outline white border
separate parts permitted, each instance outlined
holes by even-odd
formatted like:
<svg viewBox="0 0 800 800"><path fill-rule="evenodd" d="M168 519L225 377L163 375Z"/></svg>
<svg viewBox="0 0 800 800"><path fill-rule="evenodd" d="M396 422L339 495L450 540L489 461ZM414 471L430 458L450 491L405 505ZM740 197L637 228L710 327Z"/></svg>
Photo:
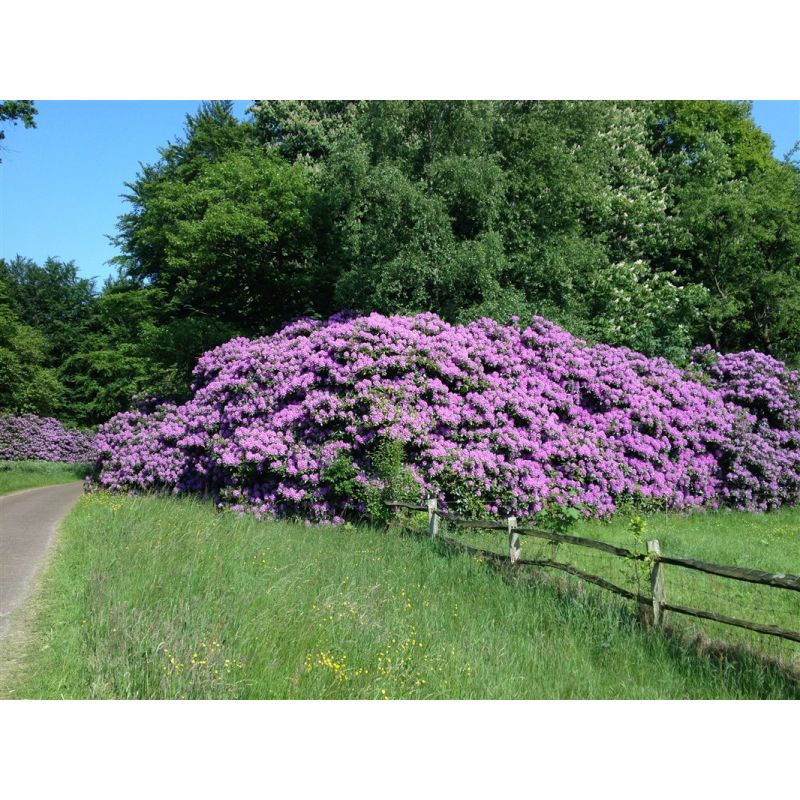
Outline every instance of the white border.
<svg viewBox="0 0 800 800"><path fill-rule="evenodd" d="M200 797L507 797L510 792L543 798L601 797L672 800L676 797L790 796L797 783L796 705L791 702L556 702L85 702L7 701L0 706L4 794L8 797L79 796L83 798Z"/></svg>
<svg viewBox="0 0 800 800"><path fill-rule="evenodd" d="M339 98L493 98L797 98L798 6L765 0L738 13L732 4L678 0L668 4L616 3L425 2L249 3L232 0L220 5L144 0L135 4L30 2L3 9L2 94L9 99ZM285 795L290 797L505 796L510 788L543 798L604 795L654 798L783 795L796 786L797 708L789 703L710 702L232 703L18 702L0 704L3 787L7 796L158 797Z"/></svg>
<svg viewBox="0 0 800 800"><path fill-rule="evenodd" d="M68 3L31 0L3 9L2 92L8 98L58 99L299 98L495 98L732 98L783 99L797 97L797 32L800 28L800 5L764 0L756 7L705 0L675 0L667 4L647 4L639 0L541 2L413 0L395 4L369 0L303 0L285 3L231 1L215 4L184 0L141 0L133 5L81 0Z"/></svg>

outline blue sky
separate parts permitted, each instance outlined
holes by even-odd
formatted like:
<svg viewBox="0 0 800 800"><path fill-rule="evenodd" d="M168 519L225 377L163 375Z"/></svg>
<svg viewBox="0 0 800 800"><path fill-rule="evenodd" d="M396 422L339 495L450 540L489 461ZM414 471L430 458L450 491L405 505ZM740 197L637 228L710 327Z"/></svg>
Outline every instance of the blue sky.
<svg viewBox="0 0 800 800"><path fill-rule="evenodd" d="M186 114L196 111L200 101L38 101L37 129L7 126L0 168L0 257L9 258L21 254L41 263L48 255L75 261L82 276L98 278L98 286L114 269L105 262L118 253L106 237L115 232L116 219L127 207L120 196L125 190L124 184L134 179L141 163L152 163L158 159L158 148L181 134ZM754 101L753 113L756 123L774 138L776 155L781 158L800 137L800 101ZM243 119L249 101L235 101L235 113Z"/></svg>
<svg viewBox="0 0 800 800"><path fill-rule="evenodd" d="M7 258L20 254L41 263L48 255L75 261L82 276L98 278L98 287L115 269L105 263L119 252L105 237L115 233L116 219L129 208L120 195L126 191L124 184L135 179L140 163L154 163L158 158L158 149L182 133L186 114L196 112L200 101L38 101L37 129L5 126L6 136L0 158L0 256ZM244 118L249 101L236 101L234 108L238 117Z"/></svg>

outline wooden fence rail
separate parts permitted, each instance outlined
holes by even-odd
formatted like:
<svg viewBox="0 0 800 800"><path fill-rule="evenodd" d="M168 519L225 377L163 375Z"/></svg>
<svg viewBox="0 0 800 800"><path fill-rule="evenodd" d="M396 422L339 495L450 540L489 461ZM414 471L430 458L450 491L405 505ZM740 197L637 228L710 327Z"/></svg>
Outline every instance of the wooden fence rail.
<svg viewBox="0 0 800 800"><path fill-rule="evenodd" d="M710 563L697 560L663 555L657 540L648 541L648 553L639 553L601 541L553 532L534 527L518 526L516 517L509 517L505 522L465 518L438 508L437 500L428 500L425 506L398 501L388 501L385 505L394 508L428 513L430 535L460 550L472 553L493 562L551 568L571 574L587 582L643 605L652 606L654 625L662 625L665 611L701 618L790 640L800 643L800 632L735 618L711 612L668 603L666 599L665 580L662 565L667 564L729 579L764 585L768 587L800 591L800 576ZM548 559L526 559L521 557L520 535L532 536L550 541L594 549L625 559L650 562L651 596L646 596L632 592L567 563ZM447 536L440 536L438 522L439 518L467 527L508 533L509 556L471 546Z"/></svg>

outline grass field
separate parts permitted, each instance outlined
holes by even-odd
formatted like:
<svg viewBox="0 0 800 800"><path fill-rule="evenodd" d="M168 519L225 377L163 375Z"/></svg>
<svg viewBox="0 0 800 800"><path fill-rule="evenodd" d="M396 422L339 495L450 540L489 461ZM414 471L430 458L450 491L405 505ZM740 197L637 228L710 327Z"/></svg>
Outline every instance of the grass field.
<svg viewBox="0 0 800 800"><path fill-rule="evenodd" d="M566 591L557 584L500 574L476 558L460 554L426 538L367 528L315 528L236 517L196 500L148 497L132 498L100 494L83 497L65 523L52 564L14 637L4 645L0 695L10 698L799 698L800 683L756 655L697 652L678 637L640 628L628 604L594 591ZM670 547L692 541L691 553L721 559L736 544L727 540L715 551L712 531L691 539L703 524L689 519L670 533ZM798 520L798 514L766 517L764 538L784 555L797 559L780 530ZM607 539L626 532L607 526L596 531ZM746 521L730 536L751 537Z"/></svg>
<svg viewBox="0 0 800 800"><path fill-rule="evenodd" d="M575 535L603 541L640 552L645 552L645 540L658 539L662 554L772 572L800 574L800 509L788 509L767 514L749 514L733 512L700 513L691 515L653 514L642 518L644 529L637 540L631 529L630 518L622 514L608 522L590 522L579 524L569 532ZM800 632L800 593L722 578L670 565L662 565L667 602ZM650 595L649 571L645 564L619 558L594 550L566 544L553 545L540 539L522 537L522 558L544 558L568 563L639 594ZM800 671L800 644L705 620L668 613L669 626L690 637L748 647L775 658L794 663ZM453 527L448 533L467 544L502 553L507 553L506 535ZM562 573L548 571L548 575L578 591L587 585Z"/></svg>
<svg viewBox="0 0 800 800"><path fill-rule="evenodd" d="M90 470L89 464L68 464L40 461L0 461L0 495L19 490L41 486L57 484L77 480L82 480Z"/></svg>

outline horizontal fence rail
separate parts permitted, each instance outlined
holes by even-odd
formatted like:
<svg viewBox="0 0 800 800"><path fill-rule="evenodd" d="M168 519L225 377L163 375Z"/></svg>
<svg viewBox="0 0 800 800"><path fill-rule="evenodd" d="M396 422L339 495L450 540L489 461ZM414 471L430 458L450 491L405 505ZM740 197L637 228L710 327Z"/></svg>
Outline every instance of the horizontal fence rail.
<svg viewBox="0 0 800 800"><path fill-rule="evenodd" d="M704 562L692 559L666 556L659 556L658 560L662 563L678 566L736 580L792 590L800 591L800 576L782 573L771 573L753 569L733 567Z"/></svg>
<svg viewBox="0 0 800 800"><path fill-rule="evenodd" d="M610 582L605 579L595 576L569 564L546 559L520 559L515 564L554 568L571 574L626 598L648 605L652 602L651 598L631 592ZM456 548L498 563L505 563L510 560L501 554L475 547L448 537L442 537L442 541Z"/></svg>
<svg viewBox="0 0 800 800"><path fill-rule="evenodd" d="M662 609L690 616L718 622L797 642L800 642L800 632L790 631L777 626L760 624L715 613L663 602Z"/></svg>
<svg viewBox="0 0 800 800"><path fill-rule="evenodd" d="M800 643L800 632L740 619L712 612L669 603L665 600L663 565L670 565L729 579L800 592L800 576L717 564L693 559L662 555L657 541L648 542L648 554L638 552L597 540L552 532L535 527L518 526L515 516L503 521L466 518L438 508L437 500L429 500L425 506L401 501L387 501L386 505L391 508L428 513L430 534L453 547L499 564L525 565L556 569L642 605L652 606L654 624L661 624L664 611L700 618ZM563 543L593 549L621 558L637 561L647 561L650 566L652 595L647 596L630 591L568 563L547 559L528 559L520 557L519 535L536 537L556 543ZM472 546L453 538L439 535L439 518L465 527L509 533L509 556Z"/></svg>

